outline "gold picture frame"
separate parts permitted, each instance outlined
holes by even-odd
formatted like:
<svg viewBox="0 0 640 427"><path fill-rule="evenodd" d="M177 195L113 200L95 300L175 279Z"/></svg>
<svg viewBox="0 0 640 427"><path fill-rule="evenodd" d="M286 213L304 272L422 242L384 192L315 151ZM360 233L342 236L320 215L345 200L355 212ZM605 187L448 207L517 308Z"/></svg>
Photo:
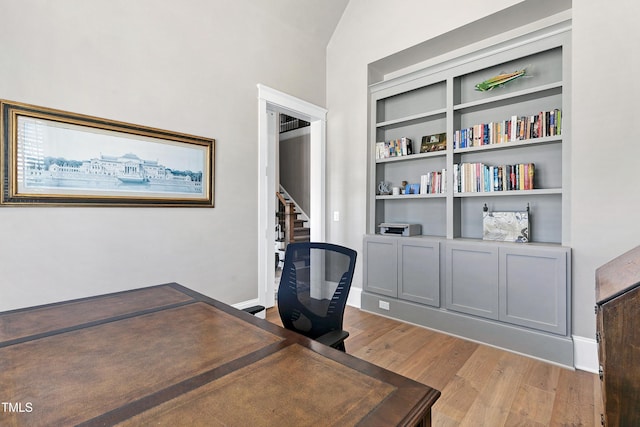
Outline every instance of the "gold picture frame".
<svg viewBox="0 0 640 427"><path fill-rule="evenodd" d="M214 184L215 140L196 136L26 104L0 100L0 163L2 186L0 205L155 206L214 207Z"/></svg>
<svg viewBox="0 0 640 427"><path fill-rule="evenodd" d="M440 133L431 135L423 136L421 142L420 153L426 153L438 151L446 150L446 133Z"/></svg>

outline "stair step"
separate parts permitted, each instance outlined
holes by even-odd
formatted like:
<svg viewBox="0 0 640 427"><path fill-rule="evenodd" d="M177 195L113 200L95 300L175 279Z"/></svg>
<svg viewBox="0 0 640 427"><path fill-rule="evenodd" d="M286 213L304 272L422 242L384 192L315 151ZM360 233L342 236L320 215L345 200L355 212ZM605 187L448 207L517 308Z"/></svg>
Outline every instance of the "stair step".
<svg viewBox="0 0 640 427"><path fill-rule="evenodd" d="M309 236L310 234L310 229L302 228L304 229L296 230L294 233L294 238L298 237L299 236Z"/></svg>

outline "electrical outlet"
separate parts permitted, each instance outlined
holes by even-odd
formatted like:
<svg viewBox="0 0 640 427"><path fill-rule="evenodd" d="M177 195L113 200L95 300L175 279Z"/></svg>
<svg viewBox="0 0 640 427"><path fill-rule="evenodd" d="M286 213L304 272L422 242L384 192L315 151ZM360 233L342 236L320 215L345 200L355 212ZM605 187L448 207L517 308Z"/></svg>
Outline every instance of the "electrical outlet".
<svg viewBox="0 0 640 427"><path fill-rule="evenodd" d="M379 300L379 308L385 310L390 310L390 305L388 301L385 301Z"/></svg>
<svg viewBox="0 0 640 427"><path fill-rule="evenodd" d="M333 221L337 221L336 222L340 220L340 212L338 211L334 211L333 214Z"/></svg>

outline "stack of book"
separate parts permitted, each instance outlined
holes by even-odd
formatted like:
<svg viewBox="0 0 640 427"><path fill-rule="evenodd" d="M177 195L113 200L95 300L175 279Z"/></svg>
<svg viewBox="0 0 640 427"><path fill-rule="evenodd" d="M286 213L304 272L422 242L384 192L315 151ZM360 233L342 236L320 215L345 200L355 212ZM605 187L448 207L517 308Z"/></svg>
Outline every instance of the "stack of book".
<svg viewBox="0 0 640 427"><path fill-rule="evenodd" d="M420 188L420 194L438 194L446 192L446 169L442 169L441 171L434 171L429 173L425 175L421 175Z"/></svg>
<svg viewBox="0 0 640 427"><path fill-rule="evenodd" d="M383 159L392 157L396 157L409 155L413 153L413 148L412 143L410 138L403 137L398 139L382 142L376 142L376 159Z"/></svg>
<svg viewBox="0 0 640 427"><path fill-rule="evenodd" d="M459 164L454 164L454 191L458 193L471 192L484 192L505 191L530 190L534 189L534 181L535 165L532 163L525 163L510 165L491 166L480 163L463 163Z"/></svg>
<svg viewBox="0 0 640 427"><path fill-rule="evenodd" d="M562 114L560 109L556 109L548 111L544 111L535 115L527 116L513 116L509 119L504 121L479 124L466 128L458 130L454 132L454 148L461 148L476 147L485 145L502 143L553 136L561 135Z"/></svg>

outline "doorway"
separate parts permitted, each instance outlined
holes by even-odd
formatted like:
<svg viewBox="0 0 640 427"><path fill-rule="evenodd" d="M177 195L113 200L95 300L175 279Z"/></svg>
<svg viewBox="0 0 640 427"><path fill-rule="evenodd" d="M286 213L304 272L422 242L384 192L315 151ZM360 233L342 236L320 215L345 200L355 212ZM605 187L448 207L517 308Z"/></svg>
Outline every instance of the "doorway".
<svg viewBox="0 0 640 427"><path fill-rule="evenodd" d="M326 109L322 108L260 84L258 86L259 110L259 192L258 239L258 304L272 308L275 304L274 292L275 288L275 253L274 249L275 235L275 195L278 190L276 184L277 163L276 158L276 145L279 129L278 114L285 114L310 122L310 194L309 223L311 230L310 240L315 241L325 241L325 160L326 132Z"/></svg>
<svg viewBox="0 0 640 427"><path fill-rule="evenodd" d="M274 246L276 253L276 277L275 281L276 293L279 282L279 274L287 244L294 242L310 241L310 225L308 216L310 201L310 123L299 118L279 113L279 127L276 140L276 177L275 182L277 195L276 200L276 239Z"/></svg>

